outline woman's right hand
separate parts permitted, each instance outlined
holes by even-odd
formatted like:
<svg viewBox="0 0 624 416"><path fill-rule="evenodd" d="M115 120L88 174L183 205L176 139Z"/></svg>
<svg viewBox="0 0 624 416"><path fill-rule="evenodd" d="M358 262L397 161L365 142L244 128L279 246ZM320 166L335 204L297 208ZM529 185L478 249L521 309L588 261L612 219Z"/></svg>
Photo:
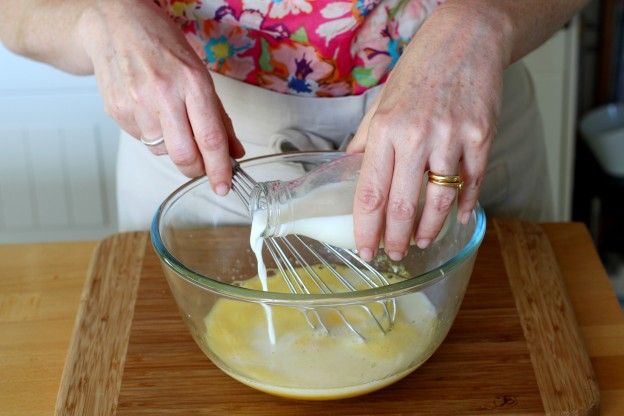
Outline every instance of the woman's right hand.
<svg viewBox="0 0 624 416"><path fill-rule="evenodd" d="M191 178L206 174L215 192L223 196L229 191L231 180L231 168L230 155L237 158L244 155L243 147L236 137L231 123L215 91L209 72L186 40L180 28L152 0L121 0L117 1L97 1L83 13L77 31L85 51L90 58L100 91L104 99L106 110L126 132L138 139L142 138L148 142L163 137L165 143L149 148L156 154L167 153L182 173Z"/></svg>

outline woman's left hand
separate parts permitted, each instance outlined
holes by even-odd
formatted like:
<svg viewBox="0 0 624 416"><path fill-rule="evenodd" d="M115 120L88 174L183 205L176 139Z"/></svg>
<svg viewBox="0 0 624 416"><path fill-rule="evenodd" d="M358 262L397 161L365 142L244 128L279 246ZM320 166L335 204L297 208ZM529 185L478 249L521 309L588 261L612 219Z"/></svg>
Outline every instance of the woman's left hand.
<svg viewBox="0 0 624 416"><path fill-rule="evenodd" d="M454 188L431 184L426 189L425 204L420 219L416 225L418 201L424 174L428 170L439 175L461 175L464 185L459 195L458 220L466 224L476 203L485 171L490 144L494 136L502 89L502 73L508 59L504 44L506 29L500 21L477 10L467 13L464 7L441 5L425 23L407 47L391 74L376 103L366 115L348 149L348 153L365 152L357 188L354 206L354 222L356 243L361 257L367 261L373 258L383 235L386 253L394 260L400 260L408 250L411 238L423 249L436 238L452 206L458 191Z"/></svg>

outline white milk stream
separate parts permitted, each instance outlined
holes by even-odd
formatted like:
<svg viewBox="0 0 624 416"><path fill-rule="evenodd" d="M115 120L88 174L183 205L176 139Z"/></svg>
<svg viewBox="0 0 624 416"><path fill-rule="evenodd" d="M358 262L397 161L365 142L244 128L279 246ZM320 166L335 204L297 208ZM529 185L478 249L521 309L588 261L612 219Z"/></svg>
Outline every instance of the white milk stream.
<svg viewBox="0 0 624 416"><path fill-rule="evenodd" d="M424 293L417 292L398 297L396 302L397 314L392 330L383 335L370 318L357 307L341 309L366 334L367 342L362 342L354 336L327 336L311 330L301 310L261 304L262 310L255 304L220 299L205 319L207 331L206 341L210 348L225 364L224 371L245 384L270 393L289 397L320 399L348 397L379 389L407 375L431 354L443 335L437 328L439 324L436 309ZM341 189L340 184L332 184L318 188L290 202L296 218L281 229L293 234L299 234L339 247L349 249L355 248L352 214L327 215L329 201L337 212L352 203L352 190ZM250 236L250 246L257 259L258 276L244 282L244 286L257 290L283 292L289 289L280 276L268 277L262 253L268 219L266 210L259 210L253 213ZM337 335L344 324L332 310L322 312ZM319 266L315 272L331 281L331 272Z"/></svg>
<svg viewBox="0 0 624 416"><path fill-rule="evenodd" d="M268 291L267 278L267 272L262 253L264 239L262 234L266 227L267 221L266 211L262 210L258 210L253 214L250 236L250 246L256 258L258 275L263 291ZM275 345L276 339L274 326L273 324L272 311L269 305L262 304L267 318L267 331L271 345Z"/></svg>
<svg viewBox="0 0 624 416"><path fill-rule="evenodd" d="M353 182L338 182L318 187L303 195L290 201L291 208L284 207L285 211L291 209L295 214L296 219L282 227L290 234L299 234L338 247L346 249L356 249L353 225L353 216L350 209L353 203ZM258 270L258 275L264 291L268 291L267 280L267 272L262 255L264 239L263 234L266 228L268 219L266 210L258 210L253 213L250 236L250 246L256 258ZM274 346L276 339L275 330L270 306L263 304L267 320L267 329L270 341ZM456 215L456 204L436 239L442 238L449 227L451 217ZM335 215L327 215L327 208L328 200L336 212L344 211L350 213ZM420 192L422 198L425 192Z"/></svg>
<svg viewBox="0 0 624 416"><path fill-rule="evenodd" d="M355 242L353 230L353 218L352 214L332 216L319 216L317 201L326 200L342 206L350 207L352 203L352 184L334 183L313 190L302 197L292 200L293 209L300 218L284 226L293 234L299 234L339 247L349 249L355 249ZM267 280L267 271L262 255L264 239L263 234L267 225L267 210L258 210L253 213L250 236L250 246L256 258L259 278L264 291L268 291ZM275 330L270 306L263 304L267 320L267 330L270 341L274 346L276 339Z"/></svg>

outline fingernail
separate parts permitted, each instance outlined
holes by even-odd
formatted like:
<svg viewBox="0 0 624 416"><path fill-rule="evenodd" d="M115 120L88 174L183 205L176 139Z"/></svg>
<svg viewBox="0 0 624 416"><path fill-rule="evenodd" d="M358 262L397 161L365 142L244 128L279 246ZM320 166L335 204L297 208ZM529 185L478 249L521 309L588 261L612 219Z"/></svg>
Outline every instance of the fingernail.
<svg viewBox="0 0 624 416"><path fill-rule="evenodd" d="M403 253L396 251L390 251L388 254L389 257L394 261L400 261L403 257Z"/></svg>
<svg viewBox="0 0 624 416"><path fill-rule="evenodd" d="M373 254L371 249L367 248L363 248L359 250L359 255L361 259L367 262L371 261L373 257Z"/></svg>
<svg viewBox="0 0 624 416"><path fill-rule="evenodd" d="M416 242L416 244L419 248L424 249L428 247L431 241L430 239L418 239Z"/></svg>
<svg viewBox="0 0 624 416"><path fill-rule="evenodd" d="M218 184L215 188L215 191L218 195L223 196L224 196L228 193L229 189L229 187L227 184L221 183L222 184Z"/></svg>
<svg viewBox="0 0 624 416"><path fill-rule="evenodd" d="M465 212L461 214L460 220L461 224L465 225L468 223L470 216L470 212Z"/></svg>

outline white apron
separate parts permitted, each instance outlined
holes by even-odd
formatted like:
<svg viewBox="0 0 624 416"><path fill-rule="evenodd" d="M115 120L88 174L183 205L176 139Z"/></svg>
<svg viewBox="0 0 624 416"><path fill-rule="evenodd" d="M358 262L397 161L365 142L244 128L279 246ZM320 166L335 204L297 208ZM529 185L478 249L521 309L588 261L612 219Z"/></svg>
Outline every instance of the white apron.
<svg viewBox="0 0 624 416"><path fill-rule="evenodd" d="M246 149L246 157L275 153L293 147L302 150L327 150L338 147L345 138L355 132L366 111L383 86L376 87L359 96L324 98L285 95L212 73L216 90L233 124L236 133ZM550 218L552 203L547 172L542 123L535 99L532 82L526 69L521 62L508 67L504 74L503 104L498 124L498 133L493 143L479 201L488 215L520 217L529 220L538 221ZM117 162L117 202L119 227L121 231L136 230L147 230L157 208L169 194L189 179L180 173L167 156L156 157L139 141L122 131Z"/></svg>

